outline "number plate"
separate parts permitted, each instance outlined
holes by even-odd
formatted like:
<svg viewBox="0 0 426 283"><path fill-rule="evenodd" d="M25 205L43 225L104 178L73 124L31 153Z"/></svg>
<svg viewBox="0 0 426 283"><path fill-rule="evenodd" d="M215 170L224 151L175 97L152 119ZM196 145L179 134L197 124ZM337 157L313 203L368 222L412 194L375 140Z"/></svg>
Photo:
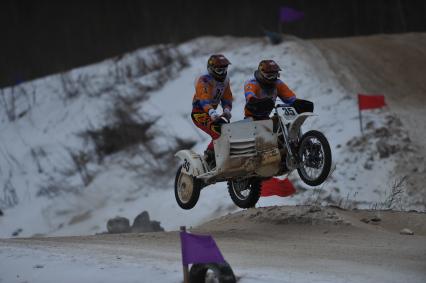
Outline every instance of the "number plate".
<svg viewBox="0 0 426 283"><path fill-rule="evenodd" d="M190 163L186 160L188 159L184 159L184 164L183 162L182 168L185 169L185 170L188 174L190 170Z"/></svg>
<svg viewBox="0 0 426 283"><path fill-rule="evenodd" d="M297 114L296 110L292 107L283 107L283 117L284 115L285 119L290 120L294 120L298 114Z"/></svg>

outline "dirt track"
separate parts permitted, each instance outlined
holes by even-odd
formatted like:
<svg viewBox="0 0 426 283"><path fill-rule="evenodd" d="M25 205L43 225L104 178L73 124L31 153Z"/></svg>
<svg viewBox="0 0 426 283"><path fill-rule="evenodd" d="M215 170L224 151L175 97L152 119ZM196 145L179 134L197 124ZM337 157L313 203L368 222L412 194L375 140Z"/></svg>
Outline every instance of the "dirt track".
<svg viewBox="0 0 426 283"><path fill-rule="evenodd" d="M426 133L426 81L425 77L426 71L426 33L410 33L409 34L387 35L378 35L362 37L316 40L311 41L321 52L343 85L348 89L360 92L374 94L384 94L392 111L396 111L401 117L412 137L421 146L425 147Z"/></svg>
<svg viewBox="0 0 426 283"><path fill-rule="evenodd" d="M261 273L269 270L283 274L283 282L292 281L291 274L302 274L305 280L295 282L311 282L317 280L321 282L424 282L426 275L426 214L416 213L377 212L357 211L353 212L332 208L313 209L309 207L270 207L243 211L211 221L191 231L208 234L213 235L227 260L231 263L237 275L246 276L238 270L254 270ZM180 262L180 245L178 232L161 233L105 235L78 237L41 238L0 240L0 246L11 246L39 248L57 253L66 253L71 249L75 252L94 255L103 260L118 256L130 257L136 261L148 258L159 261ZM407 227L415 231L415 235L399 235L399 229ZM373 224L361 222L362 218L370 219L378 216L382 220Z"/></svg>

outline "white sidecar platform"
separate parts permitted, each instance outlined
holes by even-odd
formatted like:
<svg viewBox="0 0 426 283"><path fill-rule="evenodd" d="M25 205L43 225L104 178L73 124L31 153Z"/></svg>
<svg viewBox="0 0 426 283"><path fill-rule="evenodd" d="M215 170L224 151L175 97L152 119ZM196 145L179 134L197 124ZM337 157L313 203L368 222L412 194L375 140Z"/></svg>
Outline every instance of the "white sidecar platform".
<svg viewBox="0 0 426 283"><path fill-rule="evenodd" d="M221 176L226 177L251 175L255 174L267 177L272 176L278 172L281 159L277 143L277 134L273 132L273 124L272 120L268 120L254 121L248 119L222 125L222 130L221 135L218 139L214 141L214 145L216 157L216 176Z"/></svg>

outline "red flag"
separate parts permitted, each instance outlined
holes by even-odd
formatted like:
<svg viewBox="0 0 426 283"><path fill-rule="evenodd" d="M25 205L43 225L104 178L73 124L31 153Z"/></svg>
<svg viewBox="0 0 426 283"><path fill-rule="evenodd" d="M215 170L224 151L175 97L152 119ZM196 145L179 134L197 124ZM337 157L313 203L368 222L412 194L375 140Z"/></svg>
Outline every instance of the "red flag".
<svg viewBox="0 0 426 283"><path fill-rule="evenodd" d="M385 99L384 95L370 95L358 94L359 108L361 110L367 109L371 109L380 108L386 106Z"/></svg>
<svg viewBox="0 0 426 283"><path fill-rule="evenodd" d="M293 185L287 178L283 180L276 178L271 178L262 182L261 192L261 196L264 197L271 196L275 195L283 197L289 196L295 193L295 189Z"/></svg>

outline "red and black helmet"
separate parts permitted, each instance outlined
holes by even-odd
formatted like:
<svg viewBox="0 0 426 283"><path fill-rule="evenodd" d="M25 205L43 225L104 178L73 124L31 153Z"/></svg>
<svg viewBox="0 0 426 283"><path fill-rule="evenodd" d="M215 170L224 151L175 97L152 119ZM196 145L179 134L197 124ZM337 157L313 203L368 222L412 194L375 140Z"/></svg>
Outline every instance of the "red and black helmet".
<svg viewBox="0 0 426 283"><path fill-rule="evenodd" d="M278 65L274 60L262 60L259 64L257 72L260 79L264 81L265 82L273 83L274 82L279 78L281 69Z"/></svg>
<svg viewBox="0 0 426 283"><path fill-rule="evenodd" d="M220 54L214 54L209 57L207 64L207 69L209 74L219 81L223 81L226 78L228 65L232 64L230 62L224 55Z"/></svg>

